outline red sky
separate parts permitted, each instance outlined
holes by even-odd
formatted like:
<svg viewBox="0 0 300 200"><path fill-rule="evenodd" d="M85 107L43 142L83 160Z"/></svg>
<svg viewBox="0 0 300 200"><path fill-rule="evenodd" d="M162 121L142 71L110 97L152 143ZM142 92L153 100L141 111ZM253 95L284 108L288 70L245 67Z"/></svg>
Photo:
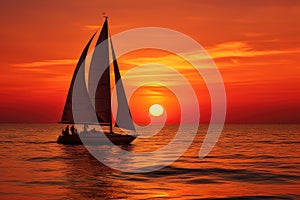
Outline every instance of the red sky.
<svg viewBox="0 0 300 200"><path fill-rule="evenodd" d="M76 62L82 50L97 26L103 24L102 13L106 12L109 16L110 32L114 34L133 28L151 26L169 28L186 34L202 45L209 53L217 65L222 75L227 95L227 123L300 123L300 25L300 1L213 1L125 1L68 1L64 0L56 1L19 1L13 0L0 2L1 15L0 22L1 27L0 36L1 49L0 70L0 122L56 122L60 120L67 92ZM148 105L155 103L164 104L163 99L157 96L159 100L153 100L153 92L168 95L168 102L164 105L169 113L173 110L166 105L174 103L177 109L176 100L172 94L162 87L146 87L130 99L130 104L135 122L146 122ZM120 60L120 66L122 74L136 63L142 63L148 59L161 61L168 55L144 51L123 56ZM210 108L209 97L204 84L201 80L196 83L195 79L189 78L200 100L200 106L203 113L203 121L208 121ZM170 122L177 122L178 118L174 108Z"/></svg>

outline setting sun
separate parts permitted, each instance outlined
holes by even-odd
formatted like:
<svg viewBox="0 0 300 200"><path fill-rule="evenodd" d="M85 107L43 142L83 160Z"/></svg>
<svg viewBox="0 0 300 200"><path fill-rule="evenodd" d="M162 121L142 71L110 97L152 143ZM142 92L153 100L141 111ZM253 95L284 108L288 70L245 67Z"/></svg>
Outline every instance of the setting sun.
<svg viewBox="0 0 300 200"><path fill-rule="evenodd" d="M164 108L159 104L153 104L149 109L149 113L153 116L161 116L163 114L164 110Z"/></svg>

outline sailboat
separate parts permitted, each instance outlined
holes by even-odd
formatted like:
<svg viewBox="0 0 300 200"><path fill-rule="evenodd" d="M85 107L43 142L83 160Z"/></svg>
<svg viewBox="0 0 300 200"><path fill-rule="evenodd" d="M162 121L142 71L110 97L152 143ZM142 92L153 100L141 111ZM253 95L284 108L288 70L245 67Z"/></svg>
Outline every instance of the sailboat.
<svg viewBox="0 0 300 200"><path fill-rule="evenodd" d="M85 79L85 60L86 60L89 48L96 34L94 34L86 45L79 59L74 72L68 93L60 123L67 124L73 124L71 128L72 132L70 135L69 130L63 130L61 135L57 138L57 143L64 144L81 144L86 142L98 144L105 143L106 138L110 140L113 144L129 144L136 139L135 129L125 93L120 73L108 27L108 20L105 16L105 21L100 32L94 51L93 51L89 68L89 76L88 88ZM111 91L111 87L112 83L110 75L111 74L109 58L111 54L113 62L113 69L118 105L115 124L113 124L112 114ZM102 131L88 130L87 127L95 124L103 128ZM74 127L74 123L76 125L80 124L84 126L84 130L78 133ZM125 133L116 133L115 128L119 128L127 130L131 132L131 134ZM95 77L96 71L101 71L101 77ZM109 130L104 130L107 125ZM98 44L102 48L97 48Z"/></svg>

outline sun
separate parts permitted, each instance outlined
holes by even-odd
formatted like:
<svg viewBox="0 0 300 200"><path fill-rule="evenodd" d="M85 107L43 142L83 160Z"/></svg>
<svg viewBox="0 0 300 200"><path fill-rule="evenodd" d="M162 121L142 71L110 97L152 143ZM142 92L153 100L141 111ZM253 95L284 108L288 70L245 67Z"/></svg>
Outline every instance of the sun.
<svg viewBox="0 0 300 200"><path fill-rule="evenodd" d="M151 105L149 109L149 113L153 116L157 117L162 115L164 111L164 108L159 104L155 104Z"/></svg>

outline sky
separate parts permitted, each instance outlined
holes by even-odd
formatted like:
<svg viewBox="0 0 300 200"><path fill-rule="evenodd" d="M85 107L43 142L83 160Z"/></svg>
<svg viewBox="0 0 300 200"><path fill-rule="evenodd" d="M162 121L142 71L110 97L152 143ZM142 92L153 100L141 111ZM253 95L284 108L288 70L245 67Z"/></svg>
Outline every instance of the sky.
<svg viewBox="0 0 300 200"><path fill-rule="evenodd" d="M220 0L204 1L188 0L156 1L139 1L135 0L121 1L79 1L55 0L35 1L31 0L23 1L10 0L0 2L0 23L1 27L0 34L1 51L0 68L0 122L28 122L33 123L56 122L60 120L69 86L76 63L85 45L94 32L102 25L103 21L102 13L109 15L109 21L110 31L112 35L134 28L145 27L162 27L178 31L192 38L204 47L216 64L222 76L227 96L227 106L226 123L300 123L300 17L300 1L256 1ZM197 94L201 111L201 122L209 122L211 105L208 91L202 78L196 75L188 76L192 71L188 63L169 53L151 49L147 50L132 52L120 57L119 62L122 76L134 66L149 62L158 62L169 65L180 72L187 78ZM168 123L177 123L180 119L180 107L175 95L166 87L159 85L161 72L153 70L147 73L158 78L157 85L150 85L139 88L130 99L130 106L135 123L145 123L149 122L148 109L153 103L158 103L165 107L168 114Z"/></svg>

